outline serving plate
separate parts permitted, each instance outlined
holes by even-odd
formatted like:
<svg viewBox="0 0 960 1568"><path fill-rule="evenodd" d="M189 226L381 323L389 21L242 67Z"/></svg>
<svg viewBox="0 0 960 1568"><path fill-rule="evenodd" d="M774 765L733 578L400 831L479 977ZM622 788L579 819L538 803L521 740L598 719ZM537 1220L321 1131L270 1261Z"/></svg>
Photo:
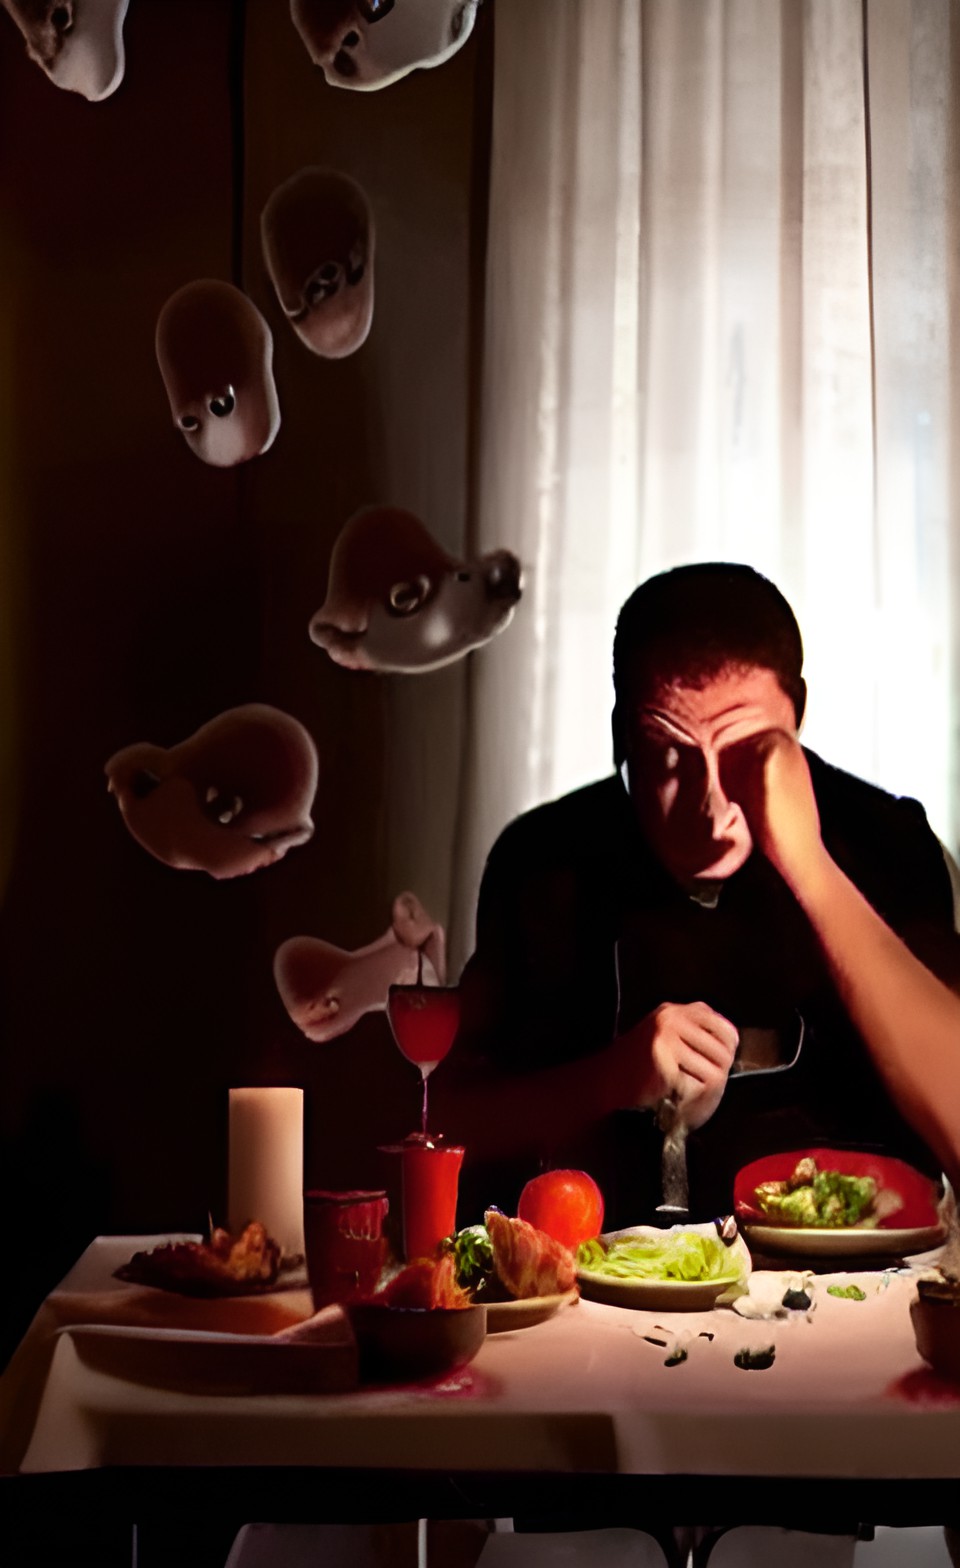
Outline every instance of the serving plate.
<svg viewBox="0 0 960 1568"><path fill-rule="evenodd" d="M744 1223L743 1230L749 1245L757 1251L802 1257L902 1257L920 1253L936 1247L946 1238L943 1225L895 1228L890 1226L829 1228L822 1228Z"/></svg>
<svg viewBox="0 0 960 1568"><path fill-rule="evenodd" d="M618 1278L578 1269L577 1276L581 1295L588 1299L608 1304L653 1312L711 1310L718 1296L741 1276L733 1262L735 1256L743 1262L747 1275L752 1269L749 1251L742 1236L738 1235L731 1245L731 1269L719 1278L701 1281L688 1281L668 1279L636 1279ZM711 1223L687 1223L662 1230L649 1226L636 1226L604 1234L600 1239L605 1243L634 1236L639 1237L663 1235L681 1231L690 1231L716 1238L716 1227Z"/></svg>
<svg viewBox="0 0 960 1568"><path fill-rule="evenodd" d="M73 1325L59 1331L70 1336L81 1360L92 1369L133 1383L197 1394L244 1395L265 1393L344 1392L358 1387L357 1347L345 1319L320 1342L291 1341L268 1335L234 1335L200 1331L97 1325Z"/></svg>
<svg viewBox="0 0 960 1568"><path fill-rule="evenodd" d="M490 1334L534 1326L552 1317L565 1306L578 1300L579 1292L575 1289L567 1292L500 1302L487 1303L487 1333Z"/></svg>
<svg viewBox="0 0 960 1568"><path fill-rule="evenodd" d="M308 1285L305 1257L301 1255L281 1258L276 1279L269 1281L179 1277L151 1261L154 1252L163 1251L161 1247L144 1254L136 1254L114 1270L114 1277L122 1281L193 1298L221 1299L274 1294L279 1292L303 1289ZM188 1237L192 1242L200 1238Z"/></svg>
<svg viewBox="0 0 960 1568"><path fill-rule="evenodd" d="M807 1257L884 1257L913 1255L937 1246L946 1238L946 1228L940 1217L940 1190L933 1180L898 1158L861 1151L814 1147L782 1152L757 1159L738 1171L734 1184L735 1215L750 1245L760 1251ZM812 1157L820 1170L835 1170L847 1175L872 1177L880 1186L900 1193L903 1207L871 1226L824 1227L778 1224L766 1217L754 1200L756 1188L761 1182L785 1180L804 1157Z"/></svg>

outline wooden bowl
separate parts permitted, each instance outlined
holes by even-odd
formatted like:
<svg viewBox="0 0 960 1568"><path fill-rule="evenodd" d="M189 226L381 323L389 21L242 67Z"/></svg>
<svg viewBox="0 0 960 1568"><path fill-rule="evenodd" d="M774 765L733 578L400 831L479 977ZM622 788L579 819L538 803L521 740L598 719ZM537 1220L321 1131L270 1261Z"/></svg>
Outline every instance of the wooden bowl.
<svg viewBox="0 0 960 1568"><path fill-rule="evenodd" d="M910 1310L918 1351L934 1370L945 1378L960 1382L960 1286L945 1280L919 1280L917 1298L911 1303Z"/></svg>
<svg viewBox="0 0 960 1568"><path fill-rule="evenodd" d="M387 1382L414 1380L448 1374L468 1364L476 1355L486 1335L486 1305L476 1304L462 1308L413 1308L385 1306L369 1302L351 1302L344 1306L357 1342L361 1380Z"/></svg>

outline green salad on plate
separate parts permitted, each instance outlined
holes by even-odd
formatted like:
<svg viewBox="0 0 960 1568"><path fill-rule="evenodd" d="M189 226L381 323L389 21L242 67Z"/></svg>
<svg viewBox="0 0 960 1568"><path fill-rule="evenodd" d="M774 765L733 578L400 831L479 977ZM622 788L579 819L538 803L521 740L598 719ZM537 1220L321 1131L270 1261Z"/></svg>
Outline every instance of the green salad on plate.
<svg viewBox="0 0 960 1568"><path fill-rule="evenodd" d="M749 1258L742 1246L732 1246L703 1229L676 1228L663 1231L638 1229L626 1234L594 1238L581 1244L577 1253L577 1268L583 1272L621 1281L673 1281L690 1283L733 1282L744 1279L749 1269Z"/></svg>

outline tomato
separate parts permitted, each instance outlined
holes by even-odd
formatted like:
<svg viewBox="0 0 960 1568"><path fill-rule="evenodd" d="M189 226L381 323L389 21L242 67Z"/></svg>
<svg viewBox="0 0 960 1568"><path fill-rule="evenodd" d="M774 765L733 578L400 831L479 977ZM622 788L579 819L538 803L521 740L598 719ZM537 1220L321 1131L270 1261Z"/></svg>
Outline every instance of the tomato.
<svg viewBox="0 0 960 1568"><path fill-rule="evenodd" d="M541 1174L528 1182L521 1193L518 1208L519 1217L574 1251L581 1242L599 1234L602 1228L604 1203L600 1188L591 1176L580 1170L555 1170Z"/></svg>

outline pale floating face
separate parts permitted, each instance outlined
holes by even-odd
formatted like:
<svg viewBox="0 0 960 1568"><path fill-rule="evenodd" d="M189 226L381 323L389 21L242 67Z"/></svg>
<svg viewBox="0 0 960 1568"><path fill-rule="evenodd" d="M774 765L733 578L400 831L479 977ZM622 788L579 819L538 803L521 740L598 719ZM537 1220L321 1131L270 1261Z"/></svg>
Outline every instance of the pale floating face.
<svg viewBox="0 0 960 1568"><path fill-rule="evenodd" d="M116 753L106 764L108 786L133 837L157 859L179 870L201 870L220 880L246 874L279 861L290 849L309 841L314 831L310 810L317 787L318 761L314 742L301 724L290 716L266 705L252 704L222 713L185 741L168 749L140 742Z"/></svg>
<svg viewBox="0 0 960 1568"><path fill-rule="evenodd" d="M374 225L369 203L359 184L336 171L313 167L301 169L272 192L261 217L261 235L265 262L283 311L305 346L324 358L343 358L359 348L370 332L374 305Z"/></svg>
<svg viewBox="0 0 960 1568"><path fill-rule="evenodd" d="M726 880L744 865L754 845L742 807L725 792L723 757L728 748L771 729L797 734L794 705L770 669L752 666L725 670L699 689L675 683L643 694L628 712L626 746L629 788L645 837L668 872L682 885Z"/></svg>
<svg viewBox="0 0 960 1568"><path fill-rule="evenodd" d="M416 983L420 972L417 947L425 949L422 972L427 984L442 984L431 954L443 950L443 929L433 924L414 894L401 894L395 902L393 926L376 942L352 952L306 935L292 938L282 944L275 955L274 974L280 996L291 1019L307 1038L320 1044L347 1033L368 1012L385 1010L391 985ZM408 943L406 938L415 934L417 941Z"/></svg>
<svg viewBox="0 0 960 1568"><path fill-rule="evenodd" d="M156 328L156 352L174 423L195 455L212 466L231 467L260 455L272 445L280 425L279 403L272 368L273 339L265 320L250 299L233 285L217 280L195 280L176 291L163 305Z"/></svg>
<svg viewBox="0 0 960 1568"><path fill-rule="evenodd" d="M99 101L111 95L122 82L125 63L122 31L129 0L0 0L20 30L26 42L28 55L57 87L80 94L90 101Z"/></svg>
<svg viewBox="0 0 960 1568"><path fill-rule="evenodd" d="M445 62L466 43L474 27L479 0L291 0L291 16L313 62L321 68L328 84L355 90L368 91L386 87L418 67L435 67Z"/></svg>
<svg viewBox="0 0 960 1568"><path fill-rule="evenodd" d="M496 551L471 564L447 555L416 516L395 507L368 508L354 515L342 529L332 552L326 599L309 623L310 638L346 669L415 674L439 668L481 646L507 625L523 592L520 560L507 550Z"/></svg>
<svg viewBox="0 0 960 1568"><path fill-rule="evenodd" d="M423 577L396 583L387 599L371 604L367 631L362 640L363 668L384 672L408 673L427 672L447 665L486 643L509 623L521 594L521 569L517 558L503 550L472 565L462 564L433 583ZM311 637L322 646L323 623L311 625Z"/></svg>

